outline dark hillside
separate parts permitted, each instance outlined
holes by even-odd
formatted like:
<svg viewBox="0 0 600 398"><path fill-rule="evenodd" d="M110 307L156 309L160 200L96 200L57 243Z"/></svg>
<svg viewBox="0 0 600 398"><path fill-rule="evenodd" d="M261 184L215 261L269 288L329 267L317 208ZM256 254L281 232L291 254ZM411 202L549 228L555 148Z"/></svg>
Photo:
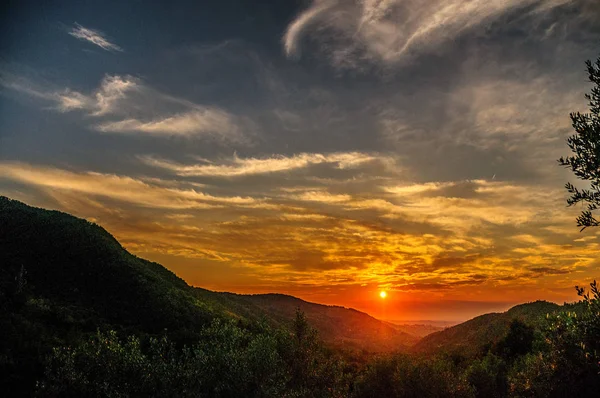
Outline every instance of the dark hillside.
<svg viewBox="0 0 600 398"><path fill-rule="evenodd" d="M74 344L99 330L116 330L122 335L169 335L172 340L180 343L197 341L201 327L208 324L215 316L216 312L194 296L193 291L185 282L160 265L136 257L127 252L109 233L97 225L61 212L38 209L0 196L0 328L2 335L0 342L0 385L18 395L29 393L42 373L44 360L54 347Z"/></svg>
<svg viewBox="0 0 600 398"><path fill-rule="evenodd" d="M290 327L297 307L305 311L308 319L320 333L321 338L330 343L349 343L358 348L376 351L400 349L417 340L359 311L308 303L288 296L275 295L249 296L215 292L193 287L159 264L141 259L129 253L103 227L61 212L35 208L5 197L0 197L0 329L3 337L0 342L0 384L17 391L29 391L41 375L44 359L54 347L76 344L98 330L116 330L120 335L153 336L167 335L174 343L193 343L202 338L201 329L216 318L236 320L238 325L248 329L258 328L258 321L274 327Z"/></svg>
<svg viewBox="0 0 600 398"><path fill-rule="evenodd" d="M547 314L551 314L565 309L564 307L545 301L538 301L530 303L518 305L503 313L492 313L479 316L460 324L426 336L413 347L416 351L429 353L438 352L459 353L466 356L478 354L488 346L497 342L507 333L510 323L513 319L518 319L532 326L539 326L544 320Z"/></svg>
<svg viewBox="0 0 600 398"><path fill-rule="evenodd" d="M294 316L296 309L300 308L305 314L307 319L319 332L321 338L326 342L338 346L360 348L372 351L402 351L416 343L420 338L398 330L395 326L376 319L365 313L356 310L338 306L330 306L308 302L292 296L277 294L247 295L238 295L226 293L232 298L246 305L250 304L259 308L268 313L271 318L280 322L285 323Z"/></svg>
<svg viewBox="0 0 600 398"><path fill-rule="evenodd" d="M25 272L26 291L39 300L49 300L56 304L84 309L99 322L106 322L151 333L162 333L165 328L173 330L196 329L213 317L212 311L195 298L187 284L161 265L141 259L129 253L107 232L97 225L61 212L39 209L2 197L0 201L0 244L1 282L6 285L23 268Z"/></svg>

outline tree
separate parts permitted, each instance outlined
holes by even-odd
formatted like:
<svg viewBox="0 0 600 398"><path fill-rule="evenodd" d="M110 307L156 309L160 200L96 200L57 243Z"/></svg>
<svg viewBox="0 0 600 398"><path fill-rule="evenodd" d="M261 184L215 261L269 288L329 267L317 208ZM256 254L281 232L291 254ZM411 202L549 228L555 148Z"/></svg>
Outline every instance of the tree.
<svg viewBox="0 0 600 398"><path fill-rule="evenodd" d="M468 382L474 389L473 393L478 398L484 398L505 397L508 391L507 374L508 367L505 361L501 358L489 352L485 357L479 360L475 359L466 371L466 377Z"/></svg>
<svg viewBox="0 0 600 398"><path fill-rule="evenodd" d="M509 329L505 337L498 342L495 348L496 353L505 360L512 361L519 356L527 354L532 350L535 337L535 329L518 319L513 319L510 324Z"/></svg>
<svg viewBox="0 0 600 398"><path fill-rule="evenodd" d="M571 195L566 202L570 206L580 203L587 205L577 219L577 225L583 229L600 225L600 221L595 218L593 213L600 205L600 56L595 63L588 61L586 63L590 81L595 84L590 93L585 95L589 101L590 113L583 114L576 112L570 115L576 134L567 139L567 143L574 155L558 159L559 164L572 170L576 177L590 183L589 188L580 189L568 182L565 187Z"/></svg>
<svg viewBox="0 0 600 398"><path fill-rule="evenodd" d="M452 362L439 358L426 358L404 354L397 354L392 356L381 357L369 363L365 371L360 374L355 383L353 397L358 398L377 398L381 397L398 398L470 398L474 397L474 391L468 384L466 378L460 375Z"/></svg>
<svg viewBox="0 0 600 398"><path fill-rule="evenodd" d="M541 352L528 354L522 362L520 368L512 375L511 386L514 396L547 397L578 397L597 396L600 389L600 290L595 280L590 286L590 290L587 294L584 289L577 287L577 293L583 300L572 307L575 311L564 312L556 315L549 316L547 328L544 333L545 347Z"/></svg>

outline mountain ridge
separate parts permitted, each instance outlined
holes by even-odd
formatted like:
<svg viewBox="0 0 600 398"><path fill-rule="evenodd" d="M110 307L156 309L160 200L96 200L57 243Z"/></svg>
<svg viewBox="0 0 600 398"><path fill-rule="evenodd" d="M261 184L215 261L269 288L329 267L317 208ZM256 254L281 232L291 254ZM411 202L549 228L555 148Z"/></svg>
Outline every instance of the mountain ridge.
<svg viewBox="0 0 600 398"><path fill-rule="evenodd" d="M73 307L101 324L116 324L123 328L159 334L165 330L176 331L185 342L193 337L198 329L208 324L214 318L233 319L248 325L263 320L275 327L288 327L298 306L305 311L307 319L319 332L324 342L337 345L349 343L356 348L377 351L402 350L415 343L417 338L394 328L386 323L358 310L309 302L292 296L275 293L264 295L243 295L226 292L215 292L198 287L192 287L174 273L160 264L142 259L128 252L108 231L96 224L60 211L36 208L6 197L0 197L0 222L3 227L0 236L2 271L5 281L15 276L23 265L27 275L29 288L34 296L61 306ZM279 308L268 301L275 301L286 308ZM345 319L351 320L352 324L345 325Z"/></svg>
<svg viewBox="0 0 600 398"><path fill-rule="evenodd" d="M562 305L543 300L539 300L531 302L519 304L503 312L495 312L480 315L464 322L423 337L412 349L417 352L430 354L443 352L451 354L460 354L466 356L473 356L484 353L492 345L498 342L507 332L512 321L517 319L535 328L539 329L547 316L567 310L578 310L578 304L568 304Z"/></svg>

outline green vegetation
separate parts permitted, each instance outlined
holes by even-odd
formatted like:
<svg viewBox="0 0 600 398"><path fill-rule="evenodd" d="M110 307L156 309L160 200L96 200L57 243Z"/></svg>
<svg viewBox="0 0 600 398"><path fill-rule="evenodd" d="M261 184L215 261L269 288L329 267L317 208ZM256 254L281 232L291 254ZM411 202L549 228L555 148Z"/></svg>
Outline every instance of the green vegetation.
<svg viewBox="0 0 600 398"><path fill-rule="evenodd" d="M489 314L427 336L415 345L412 353L400 352L417 339L357 311L308 303L290 296L276 295L244 296L193 288L160 265L132 256L103 228L66 214L34 208L6 198L0 198L0 331L0 389L12 396L189 397L560 397L595 396L600 389L600 294L594 281L589 292L577 288L582 300L577 304L561 306L543 301L521 305L501 314Z"/></svg>
<svg viewBox="0 0 600 398"><path fill-rule="evenodd" d="M414 350L418 352L429 353L444 352L450 355L457 354L468 357L472 357L488 351L492 345L497 344L509 331L512 323L515 319L519 320L524 324L531 325L539 329L546 320L546 315L559 312L565 308L556 304L542 301L515 306L505 313L492 313L483 315L463 323L426 336L415 345Z"/></svg>
<svg viewBox="0 0 600 398"><path fill-rule="evenodd" d="M569 207L578 203L586 204L587 208L583 211L577 219L577 225L583 229L600 225L599 221L594 217L593 212L597 210L600 205L600 56L594 64L590 61L586 61L589 79L594 85L590 93L585 95L589 102L590 112L585 114L578 112L570 114L572 124L576 134L568 138L567 143L574 155L559 159L559 164L570 169L576 177L589 183L589 188L579 189L570 183L566 183L566 189L571 195L567 201Z"/></svg>
<svg viewBox="0 0 600 398"><path fill-rule="evenodd" d="M337 306L325 306L304 301L294 297L280 294L246 295L227 294L231 298L236 300L245 307L254 306L265 312L270 319L277 320L277 325L284 325L295 316L295 312L298 307L303 311L313 327L317 329L322 340L330 345L341 348L365 349L372 352L381 351L385 352L397 350L405 351L419 340L417 336L406 333L396 326L376 319L365 313L351 309Z"/></svg>
<svg viewBox="0 0 600 398"><path fill-rule="evenodd" d="M305 322L303 315L299 314L296 323L296 332L292 337L266 330L253 333L238 327L230 322L215 321L201 332L202 338L196 345L179 349L165 337L159 339L151 338L144 347L139 339L133 335L123 342L114 332L99 333L74 348L66 347L55 349L48 363L43 381L37 385L37 394L45 396L95 396L99 397L152 396L192 397L205 396L233 397L324 396L344 396L335 392L341 381L336 378L343 373L336 368L341 363L327 358Z"/></svg>

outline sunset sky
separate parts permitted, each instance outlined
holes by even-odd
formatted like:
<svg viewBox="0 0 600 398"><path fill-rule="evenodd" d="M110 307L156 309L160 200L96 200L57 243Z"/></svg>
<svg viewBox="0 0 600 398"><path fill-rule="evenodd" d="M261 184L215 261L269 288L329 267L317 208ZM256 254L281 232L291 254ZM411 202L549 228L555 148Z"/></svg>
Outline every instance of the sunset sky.
<svg viewBox="0 0 600 398"><path fill-rule="evenodd" d="M560 302L576 299L574 287L599 277L599 231L579 231L574 220L581 208L566 208L564 183L575 179L555 161L569 152L564 139L571 134L569 111L587 111L584 95L590 89L583 61L600 55L600 3L596 0L455 0L149 1L12 1L0 16L0 194L37 206L65 211L101 224L134 254L159 262L196 287L243 293L281 292L316 302L357 308L380 318L459 320L540 298Z"/></svg>

